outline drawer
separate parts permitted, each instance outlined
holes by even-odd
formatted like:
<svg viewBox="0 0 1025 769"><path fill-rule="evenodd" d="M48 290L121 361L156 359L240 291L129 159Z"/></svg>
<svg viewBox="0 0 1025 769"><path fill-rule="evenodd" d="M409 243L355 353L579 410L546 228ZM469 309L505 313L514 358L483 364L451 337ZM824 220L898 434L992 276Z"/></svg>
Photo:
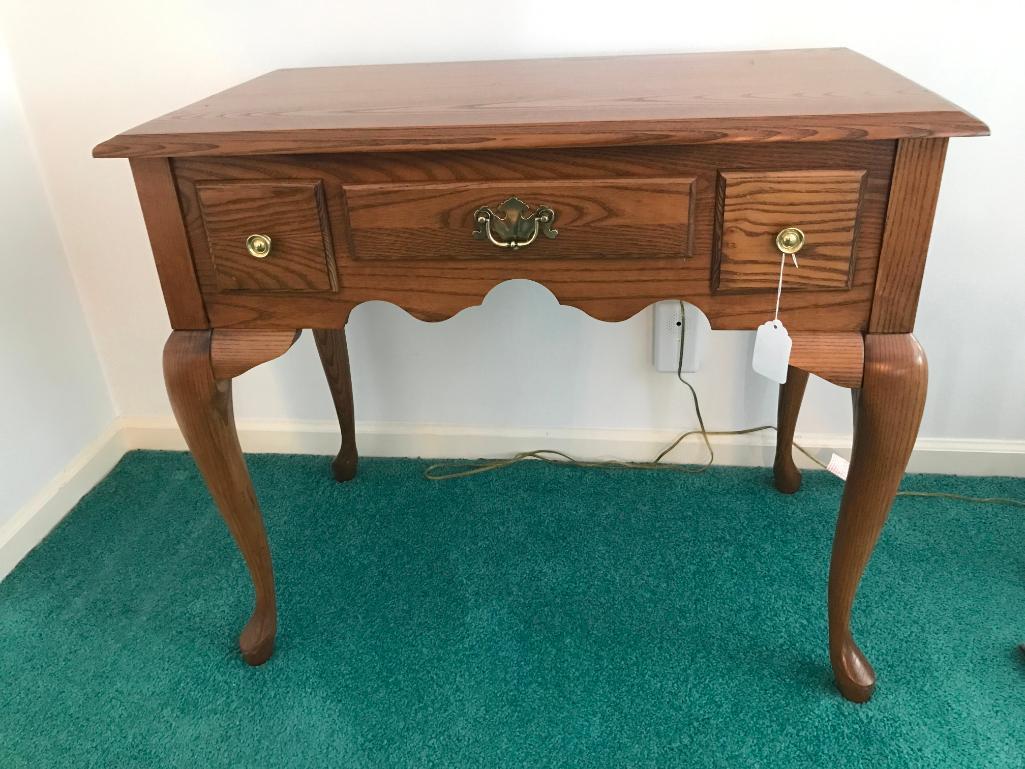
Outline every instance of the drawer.
<svg viewBox="0 0 1025 769"><path fill-rule="evenodd" d="M850 289L854 273L854 257L859 217L867 171L853 170L752 171L721 171L718 175L716 189L716 230L713 251L713 287L719 291L775 291L779 280L780 253L776 245L776 235L784 228L797 227L805 234L805 243L797 255L798 267L791 265L784 272L784 289Z"/></svg>
<svg viewBox="0 0 1025 769"><path fill-rule="evenodd" d="M808 236L798 270L787 266L786 284L802 283L783 295L781 314L789 330L864 331L870 315L897 143L854 141L558 150L549 149L190 158L174 159L172 169L196 281L211 325L274 328L335 327L354 307L369 301L388 301L424 320L441 320L478 303L497 285L508 280L530 280L547 287L562 302L605 320L623 320L660 299L683 298L701 308L716 329L753 329L773 316L779 259L774 237L783 226L801 226ZM524 202L528 238L539 206L551 207L556 238L547 238L540 223L536 241L516 249L474 237L477 210L489 207L494 215L492 235L503 243L511 232L497 224L511 215L501 204L513 197ZM317 258L307 262L277 248L286 241L272 229L286 220L305 220ZM226 228L226 240L220 240L218 206L227 205L227 223L250 208L237 203L247 189L260 199L269 190L280 196L263 215ZM254 259L244 252L244 240L251 232L272 236L271 259ZM270 272L275 254L299 270ZM836 229L844 239L839 254L823 233ZM728 212L729 242L723 247L723 222ZM753 224L742 227L740 213Z"/></svg>
<svg viewBox="0 0 1025 769"><path fill-rule="evenodd" d="M343 187L348 211L351 256L356 260L410 260L493 259L514 256L518 259L685 257L692 252L693 177L550 181L354 184Z"/></svg>
<svg viewBox="0 0 1025 769"><path fill-rule="evenodd" d="M218 291L334 291L337 287L335 264L324 200L323 184L318 180L297 180L293 181L202 181L196 183L196 191Z"/></svg>

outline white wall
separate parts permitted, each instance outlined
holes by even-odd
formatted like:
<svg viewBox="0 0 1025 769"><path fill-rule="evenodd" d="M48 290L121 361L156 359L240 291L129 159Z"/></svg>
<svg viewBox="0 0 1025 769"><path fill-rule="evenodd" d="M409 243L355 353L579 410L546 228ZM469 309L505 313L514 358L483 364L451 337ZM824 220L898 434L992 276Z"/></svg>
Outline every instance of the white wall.
<svg viewBox="0 0 1025 769"><path fill-rule="evenodd" d="M114 410L50 209L40 173L37 167L5 51L0 44L0 238L0 456L0 533L17 512L111 425Z"/></svg>
<svg viewBox="0 0 1025 769"><path fill-rule="evenodd" d="M448 0L362 3L270 1L143 3L127 0L68 3L16 0L3 10L19 83L64 241L121 415L164 417L169 414L158 359L168 327L126 161L90 159L92 145L137 123L273 68L309 65L814 46L850 46L925 84L988 121L994 136L952 141L917 330L932 361L931 394L921 435L928 438L1025 440L1025 354L1023 350L1025 266L1020 247L1021 179L1025 177L1025 67L1020 66L1019 6L1009 3L782 2L682 3L528 0L512 5ZM645 429L694 425L687 399L671 375L655 374L649 362L649 312L617 326L601 323L556 305L546 291L532 284L506 284L485 305L442 325L420 324L389 305L364 305L353 314L350 332L358 416L362 421ZM331 419L332 412L309 338L290 355L243 378L237 389L237 411L242 419ZM719 333L705 371L694 377L712 427L731 427L774 421L775 389L748 371L748 335ZM846 392L817 381L811 386L800 426L802 432L849 434L850 414Z"/></svg>

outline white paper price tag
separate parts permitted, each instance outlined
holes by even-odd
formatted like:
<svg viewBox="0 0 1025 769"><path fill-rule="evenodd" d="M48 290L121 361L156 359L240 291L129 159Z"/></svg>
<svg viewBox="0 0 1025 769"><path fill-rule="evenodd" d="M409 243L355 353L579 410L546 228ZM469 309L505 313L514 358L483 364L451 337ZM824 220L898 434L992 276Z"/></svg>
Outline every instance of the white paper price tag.
<svg viewBox="0 0 1025 769"><path fill-rule="evenodd" d="M839 478L846 482L849 470L849 461L833 452L826 469Z"/></svg>
<svg viewBox="0 0 1025 769"><path fill-rule="evenodd" d="M752 363L754 371L777 383L782 384L786 382L789 362L792 345L792 341L782 322L777 319L764 323L757 328Z"/></svg>

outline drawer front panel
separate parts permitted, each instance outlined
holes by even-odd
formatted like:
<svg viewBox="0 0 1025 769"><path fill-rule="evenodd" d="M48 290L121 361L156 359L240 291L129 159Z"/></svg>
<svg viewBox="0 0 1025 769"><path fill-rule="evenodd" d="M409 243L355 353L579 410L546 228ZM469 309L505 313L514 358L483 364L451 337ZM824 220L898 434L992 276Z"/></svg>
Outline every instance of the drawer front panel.
<svg viewBox="0 0 1025 769"><path fill-rule="evenodd" d="M321 181L298 180L286 182L219 181L197 183L196 190L212 261L218 290L291 291L331 291L336 289L335 265ZM269 239L269 249L266 254L255 255L248 250L247 241L252 235Z"/></svg>
<svg viewBox="0 0 1025 769"><path fill-rule="evenodd" d="M784 270L784 290L805 289L849 289L853 278L856 232L866 176L865 170L804 170L800 171L725 171L718 174L716 194L717 217L713 275L713 286L720 291L776 290L779 281L780 254L775 238L783 228L796 227L805 234L804 245L797 254L798 267Z"/></svg>
<svg viewBox="0 0 1025 769"><path fill-rule="evenodd" d="M344 188L348 211L353 259L361 260L420 259L493 259L512 256L528 259L668 257L690 256L694 177L682 178L528 182L523 181L428 184L387 184L349 185ZM498 246L488 239L483 223L476 221L475 212L490 208L491 236L500 243L514 242L512 223L520 216L521 243L533 237L531 244L515 248ZM554 214L553 221L533 226L538 210L548 208ZM520 212L519 201L528 207Z"/></svg>
<svg viewBox="0 0 1025 769"><path fill-rule="evenodd" d="M722 145L557 151L545 150L198 158L173 160L173 169L196 276L210 321L216 326L283 328L340 326L356 305L375 300L391 302L421 319L440 320L479 303L499 282L521 278L543 284L557 300L603 320L623 320L661 299L683 299L699 306L716 329L753 329L773 317L779 261L773 238L781 226L805 226L810 242L798 255L802 271L813 261L813 240L820 237L810 214L821 210L804 200L801 214L761 224L760 243L768 243L769 280L760 279L744 289L718 289L718 233L726 200L718 196L720 177L743 173L762 177L798 173L818 181L838 174L864 180L848 262L849 284L809 268L804 281L819 274L821 283L783 292L780 315L789 330L858 331L868 327L896 146L894 142L860 141L812 144ZM222 290L211 253L197 190L214 182L288 185L301 180L321 184L339 290ZM482 206L496 208L511 196L519 196L532 212L545 203L555 210L556 239L541 237L527 248L501 248L473 237L473 211ZM826 186L802 184L801 195Z"/></svg>

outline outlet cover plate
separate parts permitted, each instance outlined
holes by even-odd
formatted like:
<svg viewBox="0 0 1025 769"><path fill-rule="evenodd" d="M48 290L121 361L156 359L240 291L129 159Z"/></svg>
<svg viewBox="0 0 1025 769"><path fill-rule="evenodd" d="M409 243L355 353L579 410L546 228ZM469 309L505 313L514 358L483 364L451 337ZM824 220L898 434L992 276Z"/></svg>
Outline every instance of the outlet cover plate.
<svg viewBox="0 0 1025 769"><path fill-rule="evenodd" d="M685 327L682 372L693 373L699 371L706 350L711 329L708 321L703 312L693 305L683 302L681 313L681 302L673 300L659 301L654 305L653 322L653 364L658 372L676 373L679 366L681 334Z"/></svg>

